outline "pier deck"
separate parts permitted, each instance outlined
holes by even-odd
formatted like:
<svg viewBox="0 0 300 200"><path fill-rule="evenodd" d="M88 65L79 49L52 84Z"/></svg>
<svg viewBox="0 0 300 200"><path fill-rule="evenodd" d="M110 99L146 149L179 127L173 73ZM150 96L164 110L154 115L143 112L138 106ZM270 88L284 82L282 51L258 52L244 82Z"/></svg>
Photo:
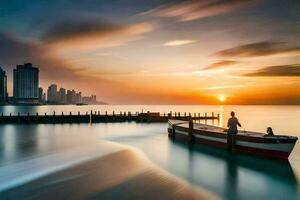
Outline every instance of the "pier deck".
<svg viewBox="0 0 300 200"><path fill-rule="evenodd" d="M22 115L19 113L16 115L9 114L11 115L6 116L2 113L0 117L0 124L45 124L68 123L94 123L117 122L137 122L141 123L162 122L166 122L170 119L187 120L191 119L196 120L219 120L220 116L221 115L212 113L209 116L207 113L200 115L200 113L183 113L185 114L173 112L167 113L149 112L143 113L135 112L137 113L125 112L121 112L117 114L114 112L111 114L106 113L102 113L95 111L92 111L84 113L77 112L76 114L71 112L66 114L62 113L58 115L55 112L51 114L43 113L44 114L37 113L34 115L30 115L28 112L27 115Z"/></svg>

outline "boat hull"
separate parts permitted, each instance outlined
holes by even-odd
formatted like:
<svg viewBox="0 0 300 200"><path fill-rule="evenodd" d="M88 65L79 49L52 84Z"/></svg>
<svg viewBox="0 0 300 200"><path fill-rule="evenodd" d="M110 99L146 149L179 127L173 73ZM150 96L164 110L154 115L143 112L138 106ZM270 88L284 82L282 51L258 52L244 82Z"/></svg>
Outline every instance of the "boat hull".
<svg viewBox="0 0 300 200"><path fill-rule="evenodd" d="M235 141L233 146L232 151L261 156L269 158L278 159L287 159L292 151L295 144L297 140L297 137L282 136L280 137L255 137L244 135L239 135L233 136ZM179 141L188 142L207 145L219 148L228 149L227 140L227 134L223 133L205 130L197 129L188 129L187 124L183 124L175 125L174 124L169 126L168 131L170 137L174 139ZM192 133L189 131L192 130Z"/></svg>

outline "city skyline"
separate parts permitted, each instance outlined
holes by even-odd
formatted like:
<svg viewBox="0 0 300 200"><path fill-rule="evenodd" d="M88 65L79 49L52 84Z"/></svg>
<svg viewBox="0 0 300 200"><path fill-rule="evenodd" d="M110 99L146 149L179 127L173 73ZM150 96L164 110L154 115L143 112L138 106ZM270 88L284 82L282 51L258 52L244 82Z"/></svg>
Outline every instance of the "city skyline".
<svg viewBox="0 0 300 200"><path fill-rule="evenodd" d="M49 2L24 1L16 0L8 1L0 1L1 12L0 43L0 64L7 72L8 80L12 77L11 69L19 63L32 62L41 68L41 85L44 89L54 82L69 88L75 87L82 91L95 94L105 101L114 104L300 104L300 56L299 15L300 3L292 0L235 0L231 1L219 0L196 1L190 0L158 0L148 1L128 0L106 1L88 1L83 4L79 1L68 1L56 0ZM12 82L8 81L9 91L12 92ZM60 18L59 22L52 18Z"/></svg>
<svg viewBox="0 0 300 200"><path fill-rule="evenodd" d="M0 103L19 104L93 104L106 103L104 102L98 102L96 96L97 95L83 96L81 91L78 92L73 89L67 90L61 87L58 91L57 84L53 83L48 87L46 93L42 87L39 87L39 72L40 72L38 67L34 67L32 63L25 63L22 65L18 64L14 70L13 68L13 91L11 95L7 91L7 77L6 72L0 66Z"/></svg>

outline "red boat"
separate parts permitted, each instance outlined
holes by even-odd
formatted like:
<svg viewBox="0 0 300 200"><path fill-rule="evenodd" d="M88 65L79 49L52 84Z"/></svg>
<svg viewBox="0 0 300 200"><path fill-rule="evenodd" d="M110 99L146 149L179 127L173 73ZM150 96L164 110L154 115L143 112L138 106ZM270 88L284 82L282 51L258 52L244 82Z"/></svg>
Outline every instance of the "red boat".
<svg viewBox="0 0 300 200"><path fill-rule="evenodd" d="M237 135L233 136L235 141L232 148L233 151L240 152L262 156L269 158L283 159L287 159L292 151L298 138L293 136L280 135L270 136L265 136L265 134L256 132L248 131L239 131ZM226 129L219 127L198 123L194 123L187 121L173 120L169 120L169 124L168 131L170 137L176 140L182 141L186 141L194 143L211 145L212 146L227 149L227 133Z"/></svg>

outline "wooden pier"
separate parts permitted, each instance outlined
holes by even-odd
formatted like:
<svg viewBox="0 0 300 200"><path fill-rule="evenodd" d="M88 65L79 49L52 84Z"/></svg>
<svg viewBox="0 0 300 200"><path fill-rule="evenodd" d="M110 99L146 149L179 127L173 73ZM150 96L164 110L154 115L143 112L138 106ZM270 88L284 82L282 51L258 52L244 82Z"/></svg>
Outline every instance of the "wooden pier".
<svg viewBox="0 0 300 200"><path fill-rule="evenodd" d="M87 123L124 122L150 123L155 122L166 122L170 119L187 120L220 120L220 114L210 113L212 114L205 113L201 115L198 113L187 113L171 112L167 113L151 112L142 113L136 112L137 113L125 112L115 113L115 112L108 114L108 112L101 113L98 111L89 111L91 112L81 113L80 112L74 113L63 113L63 112L59 114L55 113L50 114L44 113L43 114L37 113L34 115L30 115L28 112L26 115L22 115L19 113L16 115L9 114L11 115L6 116L2 113L0 117L0 124L48 124L71 123Z"/></svg>

